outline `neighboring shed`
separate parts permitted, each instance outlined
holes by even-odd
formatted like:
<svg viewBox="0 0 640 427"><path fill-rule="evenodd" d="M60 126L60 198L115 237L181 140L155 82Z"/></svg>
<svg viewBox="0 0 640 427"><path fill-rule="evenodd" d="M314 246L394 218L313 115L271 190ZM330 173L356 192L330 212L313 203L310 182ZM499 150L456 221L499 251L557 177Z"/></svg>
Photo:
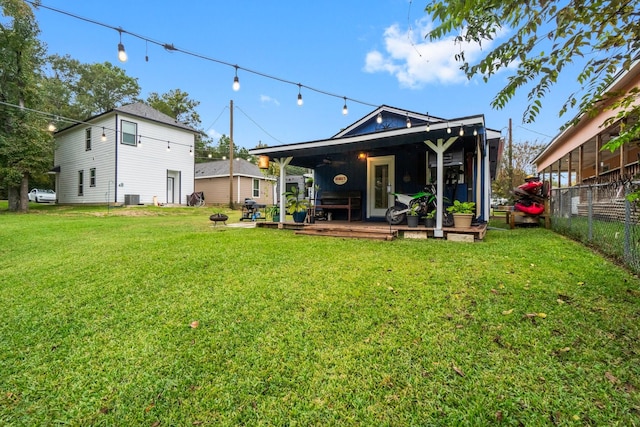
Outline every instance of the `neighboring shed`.
<svg viewBox="0 0 640 427"><path fill-rule="evenodd" d="M234 203L243 203L245 198L250 198L261 204L275 204L275 191L276 177L266 177L256 165L244 159L236 158L233 162L233 197ZM230 160L220 160L203 163L196 163L195 168L195 191L204 193L206 204L228 204L230 200Z"/></svg>

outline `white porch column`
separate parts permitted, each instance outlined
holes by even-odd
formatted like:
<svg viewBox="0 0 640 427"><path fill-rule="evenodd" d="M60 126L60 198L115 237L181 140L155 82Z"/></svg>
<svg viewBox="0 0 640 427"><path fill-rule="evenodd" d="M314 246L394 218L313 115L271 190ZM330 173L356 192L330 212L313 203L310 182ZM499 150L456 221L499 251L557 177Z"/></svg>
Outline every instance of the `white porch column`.
<svg viewBox="0 0 640 427"><path fill-rule="evenodd" d="M280 171L280 200L279 209L280 213L279 220L280 223L284 223L286 215L286 206L285 199L283 194L286 190L286 172L285 167L289 164L293 157L288 157L282 158L273 159L278 166Z"/></svg>
<svg viewBox="0 0 640 427"><path fill-rule="evenodd" d="M434 237L444 237L444 233L442 229L442 218L444 210L444 166L443 155L458 138L459 137L449 137L445 143L445 139L438 139L436 144L429 140L423 142L437 154L437 178L436 182L437 188L436 203L437 201L436 213L436 227L434 230Z"/></svg>

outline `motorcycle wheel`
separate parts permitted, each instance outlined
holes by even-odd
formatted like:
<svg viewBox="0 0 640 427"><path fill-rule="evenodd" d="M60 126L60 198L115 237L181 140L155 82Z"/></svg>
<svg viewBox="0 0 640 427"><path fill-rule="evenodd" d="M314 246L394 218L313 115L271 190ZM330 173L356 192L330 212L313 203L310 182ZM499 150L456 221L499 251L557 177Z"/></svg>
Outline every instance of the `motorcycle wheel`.
<svg viewBox="0 0 640 427"><path fill-rule="evenodd" d="M387 221L390 225L397 225L403 222L405 219L406 214L404 213L398 213L401 209L397 206L393 206L388 208L386 212L385 217Z"/></svg>

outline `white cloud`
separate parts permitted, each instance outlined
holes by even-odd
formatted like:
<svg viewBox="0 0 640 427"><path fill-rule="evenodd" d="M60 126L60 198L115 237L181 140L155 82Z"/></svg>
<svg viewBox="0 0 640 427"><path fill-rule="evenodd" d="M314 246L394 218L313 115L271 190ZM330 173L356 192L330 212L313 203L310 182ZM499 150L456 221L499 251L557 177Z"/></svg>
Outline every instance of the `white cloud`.
<svg viewBox="0 0 640 427"><path fill-rule="evenodd" d="M260 102L264 104L271 103L272 103L277 106L280 106L280 102L278 100L267 95L260 95Z"/></svg>
<svg viewBox="0 0 640 427"><path fill-rule="evenodd" d="M212 139L212 140L217 142L222 136L223 134L220 133L214 129L210 129L207 133Z"/></svg>
<svg viewBox="0 0 640 427"><path fill-rule="evenodd" d="M421 88L428 84L453 84L468 83L467 77L460 69L461 63L455 60L455 54L464 50L466 60L472 62L481 56L481 48L475 44L455 44L453 36L432 42L423 37L432 29L432 24L425 19L416 22L416 28L404 30L397 24L392 25L386 29L383 36L385 45L384 52L373 50L366 54L364 71L371 73L386 72L396 77L402 87L416 89ZM483 49L491 48L491 42L483 42Z"/></svg>

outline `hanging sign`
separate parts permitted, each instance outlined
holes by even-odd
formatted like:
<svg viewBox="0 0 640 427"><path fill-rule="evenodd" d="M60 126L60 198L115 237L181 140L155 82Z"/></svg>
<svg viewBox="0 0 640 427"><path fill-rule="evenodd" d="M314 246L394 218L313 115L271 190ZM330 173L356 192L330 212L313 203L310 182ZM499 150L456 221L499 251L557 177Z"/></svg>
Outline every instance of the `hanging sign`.
<svg viewBox="0 0 640 427"><path fill-rule="evenodd" d="M339 175L334 176L333 181L336 185L344 185L347 181L348 179L346 175L342 174L337 174Z"/></svg>

